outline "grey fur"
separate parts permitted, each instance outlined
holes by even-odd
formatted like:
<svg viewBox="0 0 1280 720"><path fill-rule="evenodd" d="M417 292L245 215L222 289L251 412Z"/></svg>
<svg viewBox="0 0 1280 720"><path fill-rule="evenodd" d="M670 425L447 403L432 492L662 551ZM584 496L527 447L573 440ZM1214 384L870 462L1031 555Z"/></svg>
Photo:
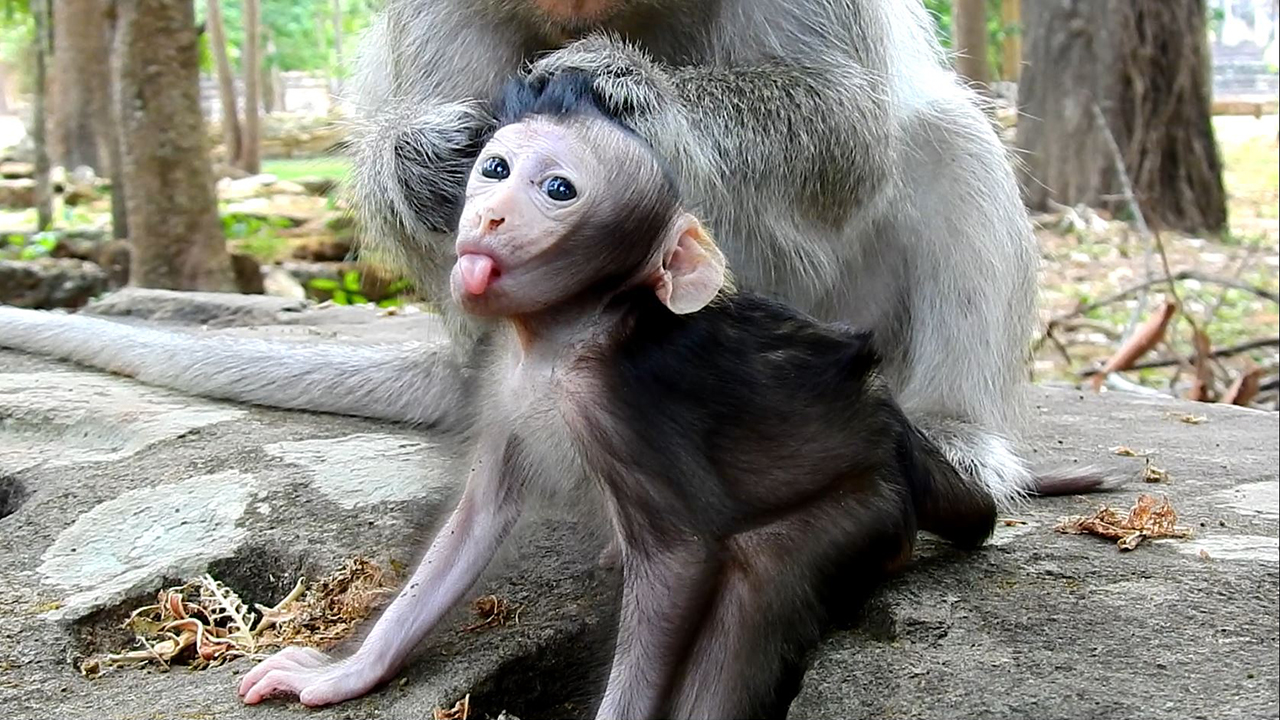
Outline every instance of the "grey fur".
<svg viewBox="0 0 1280 720"><path fill-rule="evenodd" d="M444 298L452 243L440 230L449 215L434 216L413 199L433 195L456 181L462 150L488 123L480 105L505 77L532 64L535 74L582 67L600 73L600 85L675 168L696 212L709 223L742 287L780 296L822 319L842 320L877 331L887 362L885 370L905 408L955 462L1006 504L1026 495L1035 482L1013 449L1033 313L1035 249L1007 156L973 94L946 68L920 0L626 0L602 28L618 35L584 35L584 27L559 25L537 15L526 0L390 0L367 40L358 68L357 189L365 227L413 274L428 297ZM397 350L385 369L344 386L339 377L325 382L326 394L314 392L307 350L271 350L271 363L253 365L255 390L247 394L227 390L245 376L244 350L180 340L163 371L138 376L195 392L289 406L439 419L456 396L434 360L413 361ZM0 344L56 354L108 369L121 363L114 328L69 322L32 335L11 315L0 317ZM483 327L453 315L453 336L465 346ZM417 152L396 154L407 138L420 145ZM380 398L392 401L387 408L361 407Z"/></svg>

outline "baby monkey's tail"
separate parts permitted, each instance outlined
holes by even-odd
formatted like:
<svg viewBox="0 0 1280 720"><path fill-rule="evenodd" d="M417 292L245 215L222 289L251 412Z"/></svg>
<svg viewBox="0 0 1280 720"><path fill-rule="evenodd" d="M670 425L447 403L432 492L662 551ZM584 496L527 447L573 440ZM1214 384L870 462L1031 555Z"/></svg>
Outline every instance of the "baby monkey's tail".
<svg viewBox="0 0 1280 720"><path fill-rule="evenodd" d="M932 533L962 548L971 549L979 546L993 533L997 515L996 501L983 486L966 479L932 442L913 426L909 426L904 445L904 464L915 508L919 529Z"/></svg>

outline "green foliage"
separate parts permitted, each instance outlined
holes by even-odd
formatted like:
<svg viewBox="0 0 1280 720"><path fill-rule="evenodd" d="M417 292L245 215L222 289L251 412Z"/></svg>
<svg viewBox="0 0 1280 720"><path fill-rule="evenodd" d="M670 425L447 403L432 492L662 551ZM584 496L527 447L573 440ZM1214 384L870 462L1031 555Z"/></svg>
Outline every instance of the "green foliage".
<svg viewBox="0 0 1280 720"><path fill-rule="evenodd" d="M339 305L362 304L368 303L368 299L360 293L361 289L360 275L357 271L352 270L344 273L341 281L328 278L314 278L308 282L308 286L319 291L332 293L332 301Z"/></svg>
<svg viewBox="0 0 1280 720"><path fill-rule="evenodd" d="M338 157L323 157L321 158L268 159L263 161L262 172L276 176L282 180L294 181L310 177L322 177L343 180L347 179L351 169L350 163L346 158Z"/></svg>
<svg viewBox="0 0 1280 720"><path fill-rule="evenodd" d="M58 243L58 237L57 233L45 231L28 237L18 234L13 234L6 237L3 255L21 260L32 260L49 256Z"/></svg>
<svg viewBox="0 0 1280 720"><path fill-rule="evenodd" d="M329 278L314 278L308 282L308 287L319 292L332 294L330 298L335 304L344 305L366 304L370 302L368 298L362 294L362 285L360 273L354 269L345 272L340 281ZM376 306L384 308L402 305L403 295L410 287L408 280L399 280L389 286L387 290L388 297L378 302Z"/></svg>
<svg viewBox="0 0 1280 720"><path fill-rule="evenodd" d="M26 0L3 0L0 10L0 61L8 65L19 67L23 82L30 82L25 70L27 56L32 46L32 39L35 33L34 22Z"/></svg>
<svg viewBox="0 0 1280 720"><path fill-rule="evenodd" d="M222 216L224 235L228 240L235 241L239 249L262 261L269 262L276 260L287 248L288 240L278 234L279 230L290 227L290 222L282 218L263 218L235 213L229 213Z"/></svg>
<svg viewBox="0 0 1280 720"><path fill-rule="evenodd" d="M336 55L332 20L333 0L261 0L262 25L264 36L270 35L274 44L274 53L268 53L264 42L262 58L265 66L287 71L293 70L318 71L330 68L337 74L345 74L345 68L333 68ZM228 46L228 56L238 73L244 40L242 0L223 0L221 7ZM368 24L374 10L374 2L370 0L339 0L342 16L343 43L344 51ZM212 73L212 55L207 51L207 34L202 40L202 69ZM197 18L203 22L206 8L205 3L197 1ZM344 59L350 56L344 52Z"/></svg>

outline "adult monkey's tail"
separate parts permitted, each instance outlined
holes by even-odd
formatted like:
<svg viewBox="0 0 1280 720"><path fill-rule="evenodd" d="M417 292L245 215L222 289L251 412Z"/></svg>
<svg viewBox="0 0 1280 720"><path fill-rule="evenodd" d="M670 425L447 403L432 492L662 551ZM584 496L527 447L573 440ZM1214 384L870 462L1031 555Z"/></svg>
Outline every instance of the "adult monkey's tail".
<svg viewBox="0 0 1280 720"><path fill-rule="evenodd" d="M1139 478L1141 471L1130 471L1098 465L1087 465L1078 467L1060 467L1034 473L1028 493L1036 497L1046 497L1111 491Z"/></svg>
<svg viewBox="0 0 1280 720"><path fill-rule="evenodd" d="M468 419L464 417L465 367L442 334L434 340L377 345L315 344L234 336L203 336L194 331L155 329L79 315L0 307L0 347L53 357L137 379L148 384L202 396L280 408L325 412L447 428L463 427Z"/></svg>

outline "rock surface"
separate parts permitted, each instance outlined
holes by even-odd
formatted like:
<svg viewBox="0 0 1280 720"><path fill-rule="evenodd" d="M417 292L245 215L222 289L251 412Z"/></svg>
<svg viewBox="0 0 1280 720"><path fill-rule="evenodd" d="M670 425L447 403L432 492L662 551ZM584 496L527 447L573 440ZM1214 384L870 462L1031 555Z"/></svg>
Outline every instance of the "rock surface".
<svg viewBox="0 0 1280 720"><path fill-rule="evenodd" d="M208 717L423 718L471 693L472 717L493 718L505 709L524 719L587 717L605 677L618 578L594 565L599 545L549 507L523 528L472 595L495 594L521 606L518 622L480 632L461 629L475 620L469 608L458 608L392 684L359 701L306 712L292 703L242 707L233 689L251 662L243 659L203 672L116 669L91 682L79 676L72 665L87 654L128 646L117 624L129 610L167 586L207 569L255 602L275 603L301 574L315 578L356 554L410 566L458 492L460 447L448 436L352 418L272 410L198 399L32 356L0 350L0 706L6 719ZM1141 459L1115 457L1115 445L1149 452L1171 479L1103 495L1037 500L1003 517L1023 524L1001 525L992 544L964 555L924 540L915 566L876 593L855 620L834 629L814 655L790 718L1258 718L1278 716L1278 416L1233 408L1041 388L1034 392L1033 459L1037 466L1076 461L1141 465ZM304 343L402 338L406 323L429 323L429 317L383 317L361 308L306 309L302 303L257 297L227 309L227 296L143 293L94 305L100 314L214 325L272 324L219 331L282 334ZM1126 554L1104 539L1059 534L1052 529L1062 516L1091 513L1102 502L1127 509L1140 491L1169 496L1194 538L1146 543ZM1197 425L1182 421L1190 413L1207 419Z"/></svg>
<svg viewBox="0 0 1280 720"><path fill-rule="evenodd" d="M40 258L35 260L0 260L0 302L30 309L74 308L82 306L95 296L108 290L108 275L97 263L71 258Z"/></svg>

